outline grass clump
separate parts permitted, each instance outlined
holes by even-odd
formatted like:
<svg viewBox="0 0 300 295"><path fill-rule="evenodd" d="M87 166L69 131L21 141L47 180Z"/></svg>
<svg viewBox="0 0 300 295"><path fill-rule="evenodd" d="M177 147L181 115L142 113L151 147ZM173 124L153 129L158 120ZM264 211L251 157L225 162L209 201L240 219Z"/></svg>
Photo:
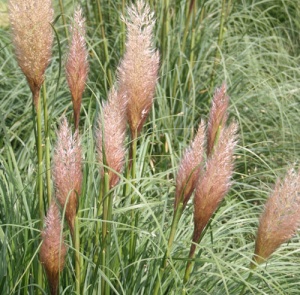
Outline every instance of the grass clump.
<svg viewBox="0 0 300 295"><path fill-rule="evenodd" d="M292 1L273 0L255 1L138 1L133 5L124 1L88 1L80 8L70 1L48 3L39 12L31 5L24 6L11 0L9 4L11 17L10 28L1 27L0 49L0 152L0 247L1 251L0 294L67 293L90 294L298 294L299 252L297 207L299 194L299 115L299 46L300 8ZM41 61L35 34L40 34L49 41L48 56ZM17 11L28 15L26 19L12 15ZM35 19L43 21L43 25L34 25ZM25 53L20 54L21 46L25 42ZM47 17L40 16L49 7ZM277 183L286 170L288 175ZM30 55L26 60L26 50Z"/></svg>

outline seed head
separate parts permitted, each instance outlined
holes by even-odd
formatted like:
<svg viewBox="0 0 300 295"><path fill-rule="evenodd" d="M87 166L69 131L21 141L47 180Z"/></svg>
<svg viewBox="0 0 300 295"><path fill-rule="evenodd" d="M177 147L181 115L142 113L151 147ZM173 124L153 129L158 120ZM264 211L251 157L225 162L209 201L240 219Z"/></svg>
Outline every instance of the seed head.
<svg viewBox="0 0 300 295"><path fill-rule="evenodd" d="M220 131L225 126L228 116L227 111L229 103L229 97L226 93L226 85L224 82L221 87L216 89L213 99L212 104L210 111L208 124L207 141L207 154L209 157L212 152Z"/></svg>
<svg viewBox="0 0 300 295"><path fill-rule="evenodd" d="M9 15L12 31L12 37L18 64L26 77L33 95L33 100L36 108L38 104L39 92L44 79L44 73L49 63L51 56L51 51L53 40L53 33L51 25L53 18L54 10L53 12L51 0L9 0Z"/></svg>
<svg viewBox="0 0 300 295"><path fill-rule="evenodd" d="M75 127L77 130L79 123L80 109L82 97L88 73L88 52L86 47L85 36L86 35L85 28L85 20L82 15L82 10L79 6L75 11L74 16L74 23L71 28L72 36L71 46L70 46L66 64L67 81L71 92L74 112Z"/></svg>
<svg viewBox="0 0 300 295"><path fill-rule="evenodd" d="M48 280L51 292L52 295L57 294L58 288L59 277L59 273L63 270L65 262L65 257L67 252L67 248L63 240L61 240L62 234L61 236L62 229L60 217L59 210L55 202L52 202L50 206L45 220L46 226L42 234L42 244L40 250L40 260L44 267Z"/></svg>
<svg viewBox="0 0 300 295"><path fill-rule="evenodd" d="M297 173L292 167L288 172L283 182L277 181L274 190L265 204L265 208L260 218L259 226L256 239L255 248L255 253L253 259L257 264L263 263L280 245L293 237L300 224L300 169ZM256 267L253 262L250 267Z"/></svg>
<svg viewBox="0 0 300 295"><path fill-rule="evenodd" d="M152 106L156 83L158 78L159 60L159 53L153 49L153 28L155 24L154 15L150 11L149 6L142 1L137 1L137 5L128 8L129 19L122 18L127 26L127 34L126 51L123 59L118 69L118 75L120 95L128 100L127 112L132 138L135 138L141 130L144 123L150 111Z"/></svg>
<svg viewBox="0 0 300 295"><path fill-rule="evenodd" d="M197 243L203 230L214 212L229 190L231 183L230 179L233 171L233 154L237 141L236 137L237 127L236 123L232 123L227 127L223 128L220 134L217 144L211 157L207 160L206 169L200 176L196 189L194 201L194 228L193 241Z"/></svg>
<svg viewBox="0 0 300 295"><path fill-rule="evenodd" d="M65 215L69 225L72 236L74 232L74 224L78 203L78 198L81 192L82 174L82 154L79 136L77 130L73 136L72 132L65 117L63 117L61 125L57 135L58 137L53 159L53 174L56 191L56 196L62 208L65 208Z"/></svg>
<svg viewBox="0 0 300 295"><path fill-rule="evenodd" d="M103 105L102 112L98 118L98 128L96 134L97 150L98 152L99 162L102 163L101 169L102 173L104 172L103 168L103 164L109 166L109 172L108 170L110 187L115 186L119 180L119 176L114 172L122 173L125 159L125 146L124 146L126 127L126 100L119 95L115 89L112 89L109 95L108 102Z"/></svg>
<svg viewBox="0 0 300 295"><path fill-rule="evenodd" d="M182 202L183 204L183 208L185 207L188 201L196 186L202 168L201 164L203 159L203 147L205 140L205 125L203 121L201 121L195 139L187 149L181 160L178 171L176 181L176 188L174 208L176 210L179 203Z"/></svg>

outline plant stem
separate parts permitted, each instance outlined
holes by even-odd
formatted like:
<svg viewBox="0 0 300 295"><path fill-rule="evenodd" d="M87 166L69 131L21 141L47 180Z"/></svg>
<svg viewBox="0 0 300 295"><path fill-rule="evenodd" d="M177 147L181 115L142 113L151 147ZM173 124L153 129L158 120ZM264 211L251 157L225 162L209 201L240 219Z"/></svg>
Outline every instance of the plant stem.
<svg viewBox="0 0 300 295"><path fill-rule="evenodd" d="M186 267L185 274L183 280L183 284L186 284L188 282L189 278L194 266L195 249L195 247L193 247L193 251L190 252L189 256L189 260ZM192 246L194 246L193 244Z"/></svg>
<svg viewBox="0 0 300 295"><path fill-rule="evenodd" d="M214 86L214 81L216 73L216 68L219 62L220 56L220 52L221 46L222 48L224 29L225 31L224 25L226 16L226 12L227 10L225 8L226 4L226 0L222 0L221 15L219 31L217 46L215 55L213 67L211 75L210 84L210 92Z"/></svg>
<svg viewBox="0 0 300 295"><path fill-rule="evenodd" d="M189 26L190 20L192 13L192 9L194 5L194 0L191 0L190 6L185 23L185 26L182 40L180 49L179 60L177 66L179 73L182 66L182 58L184 54L185 50L187 37L189 32ZM175 75L174 80L172 95L175 97L178 83L178 75Z"/></svg>
<svg viewBox="0 0 300 295"><path fill-rule="evenodd" d="M68 40L68 33L67 24L64 12L63 4L62 0L59 0L60 9L63 23L66 37Z"/></svg>
<svg viewBox="0 0 300 295"><path fill-rule="evenodd" d="M36 114L37 118L36 122L37 128L37 143L36 141L37 149L38 162L37 181L38 192L39 208L40 227L42 230L43 226L44 214L44 209L43 188L43 156L42 137L41 116L41 111L40 100L39 98L38 103L36 110Z"/></svg>
<svg viewBox="0 0 300 295"><path fill-rule="evenodd" d="M109 247L107 238L108 236L108 223L107 223L109 215L109 199L110 197L108 193L109 191L109 177L107 172L105 172L104 175L104 184L102 188L103 190L103 212L102 233L102 239L101 260L101 266L103 267L103 271L106 277L108 277L108 270L107 272L108 267L107 263L109 259L107 251ZM105 280L103 276L101 279L101 294L105 294L109 295L109 291L106 293L105 289L106 290L109 290L109 285L108 288Z"/></svg>
<svg viewBox="0 0 300 295"><path fill-rule="evenodd" d="M133 261L135 256L136 238L135 232L134 229L138 221L135 219L138 218L138 213L133 210L131 212L131 236L129 246L129 253L130 261ZM134 187L136 180L136 167L137 161L136 163L137 143L137 130L136 130L132 137L133 137L132 146L131 145L132 151L132 156L130 160L131 162L132 160L131 173L132 184ZM133 205L137 200L137 196L134 194L131 198L131 205Z"/></svg>
<svg viewBox="0 0 300 295"><path fill-rule="evenodd" d="M99 217L103 211L103 194L104 178L101 178L99 192L98 201L97 218L99 218ZM100 224L101 223L97 222L96 229L95 242L96 246L99 245L99 240L100 242L99 235L99 230Z"/></svg>
<svg viewBox="0 0 300 295"><path fill-rule="evenodd" d="M162 9L163 13L162 14L163 19L162 20L161 39L161 57L163 61L164 56L166 53L167 44L168 38L167 38L169 30L169 20L170 22L169 15L169 0L164 0L163 2Z"/></svg>
<svg viewBox="0 0 300 295"><path fill-rule="evenodd" d="M130 157L128 158L127 159L127 164L125 170L126 168L125 175L126 179L129 180L130 178L131 172L130 174L131 170L131 157ZM123 195L126 197L128 197L131 191L131 186L129 182L130 181L127 181L123 190Z"/></svg>
<svg viewBox="0 0 300 295"><path fill-rule="evenodd" d="M45 143L46 151L45 149L46 163L46 176L47 190L47 194L48 206L50 206L52 194L51 187L51 170L50 151L50 147L49 128L48 109L47 108L47 97L46 86L44 82L43 84L43 97L44 115L45 135Z"/></svg>
<svg viewBox="0 0 300 295"><path fill-rule="evenodd" d="M96 226L94 242L94 256L95 270L93 280L94 281L96 280L98 269L102 262L102 257L100 247L100 242L101 240L100 235L102 236L102 232L100 233L100 221L98 220L97 219ZM103 212L103 193L104 181L104 177L101 177L99 191L98 202L98 206L96 218L98 219ZM98 254L99 252L100 254L100 255Z"/></svg>
<svg viewBox="0 0 300 295"><path fill-rule="evenodd" d="M184 277L183 280L183 285L187 283L189 279L191 273L193 269L195 262L194 260L196 252L196 244L199 244L209 228L212 221L212 218L210 218L210 219L206 225L200 230L201 234L199 239L198 240L192 239L192 243L190 248L189 259L187 263L187 264ZM185 290L183 288L182 294L185 294ZM213 240L212 243L213 245Z"/></svg>
<svg viewBox="0 0 300 295"><path fill-rule="evenodd" d="M190 70L191 75L190 73L189 77L188 88L189 92L191 90L192 82L192 74L195 62L194 63L195 56L194 56L195 38L196 35L195 30L195 26L196 8L196 4L195 2L191 2L190 11L191 9L193 10L189 12L192 14L192 24L191 37L190 56L189 60L191 69ZM194 121L192 118L192 122Z"/></svg>
<svg viewBox="0 0 300 295"><path fill-rule="evenodd" d="M111 271L111 265L110 261L111 261L110 253L111 235L111 227L112 215L113 199L113 195L112 193L108 193L107 197L108 199L108 206L107 219L108 221L107 226L106 243L106 269L110 271ZM107 283L106 282L105 294L109 295L110 293L110 285ZM108 184L109 182L109 178L107 182ZM108 189L109 189L108 185L107 188ZM107 276L108 278L108 274L107 272Z"/></svg>
<svg viewBox="0 0 300 295"><path fill-rule="evenodd" d="M153 294L156 295L158 294L161 279L165 270L167 266L168 259L170 258L170 255L175 236L179 221L182 215L183 211L183 204L184 203L180 202L176 210L174 211L170 234L166 251L160 267L159 276L156 280L156 282Z"/></svg>
<svg viewBox="0 0 300 295"><path fill-rule="evenodd" d="M105 32L104 24L103 20L102 11L100 0L97 0L97 5L99 20L101 31L101 36L103 40L103 46L106 62L106 67L105 65L107 77L109 86L113 85L112 84L112 75L109 66L109 62L110 60L108 50L108 43Z"/></svg>
<svg viewBox="0 0 300 295"><path fill-rule="evenodd" d="M77 215L75 218L74 242L75 254L75 266L76 284L76 293L79 295L81 294L80 290L81 282L81 270L80 251L80 243L79 224L79 219Z"/></svg>
<svg viewBox="0 0 300 295"><path fill-rule="evenodd" d="M44 215L44 208L43 187L43 158L42 141L41 112L41 102L39 97L38 96L37 103L35 106L36 108L36 143L38 162L37 177L38 199L40 226L41 231L43 229ZM41 263L39 263L38 266L38 284L42 289L43 285L43 272ZM39 92L37 95L39 96Z"/></svg>
<svg viewBox="0 0 300 295"><path fill-rule="evenodd" d="M246 286L246 282L248 282L251 278L253 276L253 272L249 273L249 274L243 287L240 293L239 294L239 295L243 295L245 291Z"/></svg>

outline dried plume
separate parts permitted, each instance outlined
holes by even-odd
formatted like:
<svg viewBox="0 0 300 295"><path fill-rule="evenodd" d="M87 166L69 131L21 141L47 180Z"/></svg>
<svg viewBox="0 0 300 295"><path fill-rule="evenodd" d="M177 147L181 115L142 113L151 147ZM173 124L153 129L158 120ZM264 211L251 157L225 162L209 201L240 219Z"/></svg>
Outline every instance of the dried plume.
<svg viewBox="0 0 300 295"><path fill-rule="evenodd" d="M139 133L151 109L154 97L155 87L158 78L159 60L159 53L153 49L153 28L155 24L154 14L150 12L150 8L142 1L137 1L136 7L132 5L128 10L129 19L122 18L127 26L127 34L126 51L122 61L118 69L119 88L121 95L127 97L128 101L127 112L132 138L135 138Z"/></svg>
<svg viewBox="0 0 300 295"><path fill-rule="evenodd" d="M276 183L275 188L266 203L264 211L261 216L255 244L255 253L253 259L257 264L263 263L281 244L291 239L300 225L300 170L297 172L291 167L282 183L279 179ZM253 262L250 267L256 267Z"/></svg>
<svg viewBox="0 0 300 295"><path fill-rule="evenodd" d="M221 129L225 126L228 116L227 111L229 103L229 97L226 93L226 88L227 88L224 82L221 87L216 89L212 102L212 104L209 116L207 136L207 154L209 157L212 152L217 139Z"/></svg>
<svg viewBox="0 0 300 295"><path fill-rule="evenodd" d="M180 163L177 175L176 182L176 188L174 208L177 209L179 203L182 202L184 209L193 192L196 186L202 167L203 153L204 149L205 135L205 122L201 121L195 138L191 144L187 149L184 154Z"/></svg>
<svg viewBox="0 0 300 295"><path fill-rule="evenodd" d="M71 29L72 34L72 38L67 59L66 66L67 81L71 92L74 114L75 127L77 130L79 123L80 111L82 96L87 78L89 68L88 63L88 52L86 46L85 38L86 34L85 27L85 20L82 15L82 9L78 6L74 13L74 23Z"/></svg>
<svg viewBox="0 0 300 295"><path fill-rule="evenodd" d="M124 145L126 129L126 99L120 96L114 88L109 95L108 101L103 105L102 112L98 118L98 129L96 133L97 150L100 164L102 163L101 169L104 173L103 164L108 166L109 182L111 188L119 182L119 176L114 172L122 173L125 159L125 154L126 150Z"/></svg>
<svg viewBox="0 0 300 295"><path fill-rule="evenodd" d="M39 93L40 89L44 80L44 73L50 61L51 55L51 51L53 40L53 33L51 25L54 13L52 6L51 0L9 0L9 14L12 31L12 37L18 63L21 69L26 77L33 95L33 101L36 108L38 107Z"/></svg>
<svg viewBox="0 0 300 295"><path fill-rule="evenodd" d="M69 225L72 236L74 232L74 224L78 203L78 198L81 192L82 174L82 154L79 136L77 130L73 136L72 131L68 124L67 120L64 116L57 136L58 137L53 159L53 174L56 191L56 197L64 210L65 207L65 216Z"/></svg>
<svg viewBox="0 0 300 295"><path fill-rule="evenodd" d="M233 170L233 155L237 140L236 134L237 130L237 124L232 122L229 126L224 128L220 134L218 141L214 149L212 156L207 160L205 172L201 173L199 181L197 185L194 200L194 227L193 242L198 243L202 232L209 220L228 191L231 185L231 181L230 181ZM192 243L191 252L195 250L195 244Z"/></svg>
<svg viewBox="0 0 300 295"><path fill-rule="evenodd" d="M58 294L59 277L59 273L63 270L65 262L65 257L67 252L67 248L64 242L61 238L63 238L61 234L62 232L62 227L60 217L59 210L55 202L52 202L49 208L45 221L46 227L42 233L42 244L40 250L40 260L43 265L48 279L50 289L52 295Z"/></svg>

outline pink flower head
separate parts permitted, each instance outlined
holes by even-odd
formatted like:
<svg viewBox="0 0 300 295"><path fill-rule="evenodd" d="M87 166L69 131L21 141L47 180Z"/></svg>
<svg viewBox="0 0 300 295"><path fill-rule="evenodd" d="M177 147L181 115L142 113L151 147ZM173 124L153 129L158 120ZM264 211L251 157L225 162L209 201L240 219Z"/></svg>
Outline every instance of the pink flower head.
<svg viewBox="0 0 300 295"><path fill-rule="evenodd" d="M126 127L126 101L113 88L109 95L108 101L103 105L102 114L98 118L98 129L96 134L96 138L99 161L103 164L108 166L109 182L111 187L115 186L119 180L119 176L114 172L122 173L125 159L125 146L124 146ZM104 171L102 166L101 168L102 172Z"/></svg>
<svg viewBox="0 0 300 295"><path fill-rule="evenodd" d="M224 82L221 87L216 89L215 91L209 116L207 135L207 154L209 157L212 152L217 140L221 129L224 128L228 117L227 111L229 103L229 97L226 93L226 85Z"/></svg>
<svg viewBox="0 0 300 295"><path fill-rule="evenodd" d="M291 239L300 225L300 171L296 172L294 169L290 169L287 174L283 182L277 181L274 190L265 204L265 208L260 218L259 226L256 239L255 248L255 253L253 259L258 264L262 263L283 243ZM255 267L253 262L250 267Z"/></svg>
<svg viewBox="0 0 300 295"><path fill-rule="evenodd" d="M206 170L200 176L196 189L194 201L194 229L193 240L196 244L201 236L201 234L206 225L213 214L218 207L219 203L223 200L231 185L231 181L230 181L233 170L233 154L237 141L236 137L237 127L236 123L231 123L228 127L224 127L220 134L219 139L212 155L207 161L206 166Z"/></svg>
<svg viewBox="0 0 300 295"><path fill-rule="evenodd" d="M33 100L36 108L37 107L39 98L39 92L44 79L44 73L49 63L51 56L51 52L53 40L53 31L51 25L54 13L51 0L9 0L9 14L12 31L12 37L18 63L21 69L26 77L33 95Z"/></svg>
<svg viewBox="0 0 300 295"><path fill-rule="evenodd" d="M71 29L72 33L72 40L67 59L66 66L67 81L71 92L74 112L75 127L77 130L79 123L80 109L81 105L82 95L84 90L89 68L88 65L88 52L86 47L85 36L86 35L85 28L85 20L82 15L82 11L80 7L75 10L74 17L74 24Z"/></svg>
<svg viewBox="0 0 300 295"><path fill-rule="evenodd" d="M65 262L65 257L67 252L67 248L64 242L61 238L63 238L61 234L62 232L62 227L60 217L59 210L55 202L52 202L50 206L45 220L46 222L46 227L42 234L42 244L40 250L40 260L44 267L48 280L51 292L52 295L57 294L58 285L59 279L59 273L63 270Z"/></svg>
<svg viewBox="0 0 300 295"><path fill-rule="evenodd" d="M158 78L159 60L159 53L153 49L153 30L155 23L154 17L150 10L149 6L142 1L137 1L137 5L128 8L129 19L123 19L127 26L127 34L126 51L118 70L119 87L120 95L128 100L127 110L127 114L131 132L132 138L135 138L141 130L144 123L152 107L156 83Z"/></svg>
<svg viewBox="0 0 300 295"><path fill-rule="evenodd" d="M183 202L183 208L185 207L188 201L196 186L202 167L203 152L203 148L205 140L205 124L201 121L195 138L188 149L186 151L181 160L178 171L176 181L176 190L174 207L176 211L178 203Z"/></svg>
<svg viewBox="0 0 300 295"><path fill-rule="evenodd" d="M65 117L64 116L58 133L58 137L53 159L53 174L56 191L56 197L64 210L65 208L65 215L69 225L72 236L74 232L74 224L78 203L78 198L81 192L82 174L82 155L80 142L77 130L73 136L72 132Z"/></svg>

